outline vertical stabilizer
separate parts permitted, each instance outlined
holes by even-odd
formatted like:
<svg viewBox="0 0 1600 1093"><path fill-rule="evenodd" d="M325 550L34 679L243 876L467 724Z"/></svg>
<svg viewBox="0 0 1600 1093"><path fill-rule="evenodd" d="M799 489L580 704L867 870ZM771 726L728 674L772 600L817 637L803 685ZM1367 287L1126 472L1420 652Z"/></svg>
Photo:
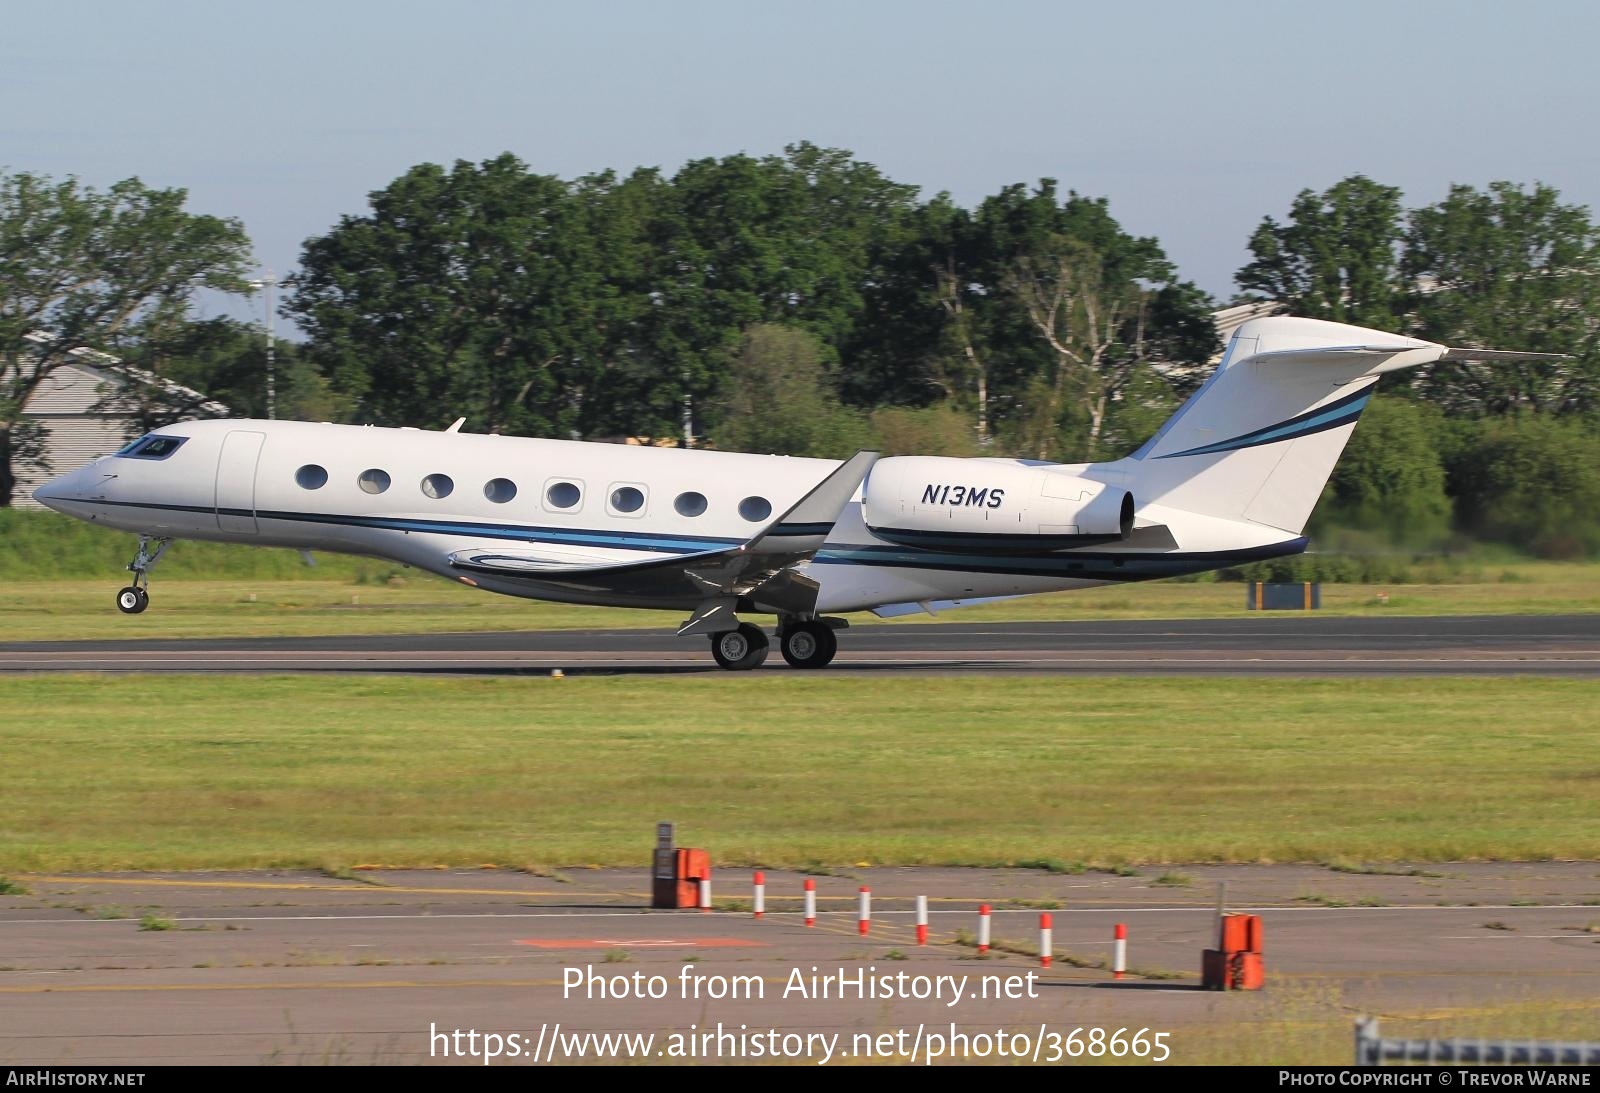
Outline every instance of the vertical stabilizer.
<svg viewBox="0 0 1600 1093"><path fill-rule="evenodd" d="M1448 351L1444 346L1369 329L1315 320L1274 317L1248 321L1235 332L1216 371L1145 446L1121 464L1131 475L1139 501L1234 520L1254 522L1297 534L1301 532L1381 373L1437 361Z"/></svg>

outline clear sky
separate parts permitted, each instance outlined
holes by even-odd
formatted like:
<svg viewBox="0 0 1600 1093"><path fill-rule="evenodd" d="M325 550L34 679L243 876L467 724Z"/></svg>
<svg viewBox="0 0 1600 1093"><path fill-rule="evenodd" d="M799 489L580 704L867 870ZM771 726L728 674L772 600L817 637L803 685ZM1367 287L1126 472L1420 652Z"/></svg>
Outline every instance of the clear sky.
<svg viewBox="0 0 1600 1093"><path fill-rule="evenodd" d="M371 0L128 0L8 0L0 6L0 168L79 178L99 188L126 176L189 189L193 209L241 218L265 266L291 271L303 240L366 208L366 196L417 163L484 159L509 149L537 171L567 176L744 152L766 155L798 139L851 150L892 177L971 205L1007 184L1047 176L1081 192L1104 197L1129 231L1158 236L1184 276L1227 296L1251 231L1264 214L1282 215L1296 192L1359 172L1404 189L1409 205L1439 200L1451 182L1547 181L1571 201L1600 207L1600 5L1586 0L1344 0L1340 2L947 0L562 2Z"/></svg>

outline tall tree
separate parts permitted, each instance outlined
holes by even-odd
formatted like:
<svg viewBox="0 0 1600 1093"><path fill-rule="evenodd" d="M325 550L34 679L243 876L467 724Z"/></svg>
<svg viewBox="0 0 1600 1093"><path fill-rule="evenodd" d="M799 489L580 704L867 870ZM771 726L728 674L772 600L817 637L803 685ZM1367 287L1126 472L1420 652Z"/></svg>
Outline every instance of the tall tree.
<svg viewBox="0 0 1600 1093"><path fill-rule="evenodd" d="M250 243L239 221L187 212L184 189L152 189L133 177L99 192L70 178L59 182L33 173L0 174L0 505L11 504L19 459L41 460L40 442L22 414L31 395L79 349L115 350L167 335L187 322L192 293L201 287L230 293L247 291L244 276L250 262Z"/></svg>
<svg viewBox="0 0 1600 1093"><path fill-rule="evenodd" d="M821 341L808 331L774 324L753 324L742 338L723 391L714 438L722 449L808 456L844 458L866 445L867 428L860 414L839 404L824 366Z"/></svg>
<svg viewBox="0 0 1600 1093"><path fill-rule="evenodd" d="M340 392L356 400L360 420L437 426L465 413L480 429L561 436L579 429L593 362L606 358L626 324L615 313L616 295L606 292L592 213L594 193L615 185L608 175L573 184L530 171L507 153L478 165L459 160L451 169L423 163L372 196L370 215L345 217L328 235L308 241L284 307L307 330L310 351Z"/></svg>
<svg viewBox="0 0 1600 1093"><path fill-rule="evenodd" d="M1254 259L1236 273L1240 288L1286 304L1294 315L1393 330L1399 327L1403 295L1398 278L1399 248L1402 236L1401 191L1357 174L1342 180L1320 194L1306 188L1291 205L1287 224L1266 216L1248 242Z"/></svg>
<svg viewBox="0 0 1600 1093"><path fill-rule="evenodd" d="M1119 402L1132 396L1168 405L1167 382L1154 363L1192 365L1206 361L1218 344L1206 297L1190 283L1179 282L1155 238L1130 236L1110 213L1108 202L1071 193L1062 201L1052 179L1032 189L1011 185L981 204L972 221L981 279L969 285L971 303L985 313L983 327L992 362L990 381L998 393L996 409L1009 419L1009 446L1038 458L1096 458L1104 454L1107 419Z"/></svg>
<svg viewBox="0 0 1600 1093"><path fill-rule="evenodd" d="M1558 412L1600 409L1600 233L1585 207L1561 203L1558 190L1539 183L1529 189L1507 182L1494 182L1484 191L1457 184L1443 202L1413 211L1406 237L1405 272L1414 285L1415 334L1444 344L1563 353L1574 359L1551 363L1480 364L1460 361L1434 366L1419 378L1417 390L1455 412L1499 413L1518 408Z"/></svg>
<svg viewBox="0 0 1600 1093"><path fill-rule="evenodd" d="M1048 344L1055 358L1048 378L1038 389L1048 393L1041 420L1056 423L1068 397L1077 397L1088 418L1088 451L1097 449L1110 400L1120 396L1142 355L1141 336L1136 332L1133 346L1118 345L1124 327L1131 319L1137 331L1142 330L1144 294L1135 283L1117 278L1097 251L1084 242L1065 236L1053 236L1034 252L1018 255L1004 285L1019 300L1036 332ZM1047 433L1039 438L1037 456L1042 459L1053 453L1054 437Z"/></svg>

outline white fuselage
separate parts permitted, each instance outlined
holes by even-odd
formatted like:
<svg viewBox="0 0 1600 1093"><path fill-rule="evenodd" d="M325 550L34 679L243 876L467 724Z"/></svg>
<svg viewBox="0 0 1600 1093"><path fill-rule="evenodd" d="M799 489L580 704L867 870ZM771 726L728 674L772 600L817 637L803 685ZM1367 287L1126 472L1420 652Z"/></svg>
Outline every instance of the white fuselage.
<svg viewBox="0 0 1600 1093"><path fill-rule="evenodd" d="M115 454L57 479L35 493L44 504L89 522L161 538L198 539L349 553L386 558L498 593L608 605L682 608L681 602L646 602L601 591L533 591L513 577L477 574L467 578L450 561L459 551L492 548L537 566L603 566L722 550L744 542L796 503L840 464L829 460L284 421L230 420L181 423L158 431L182 443L161 457ZM1047 557L1012 557L929 551L883 541L866 529L859 490L803 573L820 584L817 611L835 612L1017 595L1192 572L1299 549L1305 541L1275 529L1148 507L1139 522L1169 527L1174 540L1158 551L1129 542L1052 553ZM1117 464L1060 467L1060 472L1116 481Z"/></svg>

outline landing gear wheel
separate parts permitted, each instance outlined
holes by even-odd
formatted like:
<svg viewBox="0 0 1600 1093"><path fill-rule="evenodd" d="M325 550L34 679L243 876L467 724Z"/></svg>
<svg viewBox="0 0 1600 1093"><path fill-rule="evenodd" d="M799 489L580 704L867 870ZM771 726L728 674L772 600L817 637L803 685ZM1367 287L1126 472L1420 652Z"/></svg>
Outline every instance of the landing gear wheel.
<svg viewBox="0 0 1600 1093"><path fill-rule="evenodd" d="M171 543L171 539L140 535L135 559L126 567L133 575L133 584L120 590L115 601L120 612L127 614L137 614L143 612L149 605L148 584L149 572L160 560ZM150 549L152 542L156 545L154 551Z"/></svg>
<svg viewBox="0 0 1600 1093"><path fill-rule="evenodd" d="M815 621L793 623L783 630L780 640L780 650L786 662L792 667L809 669L824 667L834 659L837 651L837 639L832 629L825 624Z"/></svg>
<svg viewBox="0 0 1600 1093"><path fill-rule="evenodd" d="M748 670L760 666L766 659L770 646L766 634L759 628L745 622L736 629L713 635L711 639L713 657L721 668L732 670Z"/></svg>

